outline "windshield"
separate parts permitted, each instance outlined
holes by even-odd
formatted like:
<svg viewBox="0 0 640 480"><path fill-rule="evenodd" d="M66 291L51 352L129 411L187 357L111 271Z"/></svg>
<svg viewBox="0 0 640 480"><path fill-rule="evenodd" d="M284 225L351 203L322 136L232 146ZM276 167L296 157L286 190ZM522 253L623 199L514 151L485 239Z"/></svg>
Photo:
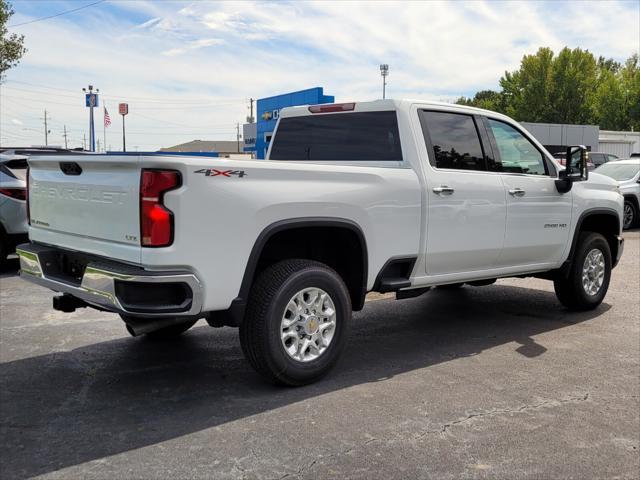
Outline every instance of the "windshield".
<svg viewBox="0 0 640 480"><path fill-rule="evenodd" d="M610 177L618 181L622 181L632 179L640 170L640 164L622 164L614 162L611 162L604 164L597 169L596 172Z"/></svg>

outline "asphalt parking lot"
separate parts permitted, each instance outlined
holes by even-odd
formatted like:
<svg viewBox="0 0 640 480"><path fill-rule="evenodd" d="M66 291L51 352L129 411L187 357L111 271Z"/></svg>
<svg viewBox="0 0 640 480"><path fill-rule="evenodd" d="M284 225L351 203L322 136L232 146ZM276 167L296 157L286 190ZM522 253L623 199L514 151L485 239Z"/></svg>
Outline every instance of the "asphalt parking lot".
<svg viewBox="0 0 640 480"><path fill-rule="evenodd" d="M276 388L263 383L243 359L235 329L214 329L200 323L178 341L161 343L129 337L118 317L86 309L68 315L51 310L51 292L18 279L16 260L1 274L0 367L0 478L9 479L39 476L46 478L439 478L639 478L640 461L640 231L626 233L626 250L604 303L594 312L569 314L557 302L550 282L533 279L507 279L488 287L466 287L457 291L435 290L413 300L374 300L355 316L349 346L337 368L321 383L297 389Z"/></svg>

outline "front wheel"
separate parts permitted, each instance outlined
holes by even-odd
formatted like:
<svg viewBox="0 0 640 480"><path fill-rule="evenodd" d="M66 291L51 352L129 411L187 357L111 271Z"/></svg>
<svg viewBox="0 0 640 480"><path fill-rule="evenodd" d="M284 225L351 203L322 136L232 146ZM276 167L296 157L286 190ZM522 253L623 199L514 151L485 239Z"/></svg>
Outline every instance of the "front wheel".
<svg viewBox="0 0 640 480"><path fill-rule="evenodd" d="M240 328L240 339L243 352L253 368L270 382L283 385L296 386L312 383L324 375L335 365L347 339L352 311L349 294L341 277L332 269L322 263L306 260L286 260L273 265L260 274L252 289L246 316Z"/></svg>
<svg viewBox="0 0 640 480"><path fill-rule="evenodd" d="M560 302L570 310L581 311L594 309L602 302L607 292L610 280L612 265L610 249L608 242L601 234L590 232L584 232L580 234L573 261L569 270L568 276L562 276L555 279L554 284L556 295Z"/></svg>

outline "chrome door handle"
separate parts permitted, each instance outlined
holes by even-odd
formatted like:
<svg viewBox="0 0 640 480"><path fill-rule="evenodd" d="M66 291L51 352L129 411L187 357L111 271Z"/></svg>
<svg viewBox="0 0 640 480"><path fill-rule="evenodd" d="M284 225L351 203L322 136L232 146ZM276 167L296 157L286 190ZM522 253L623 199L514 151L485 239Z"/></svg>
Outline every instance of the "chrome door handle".
<svg viewBox="0 0 640 480"><path fill-rule="evenodd" d="M521 197L525 196L526 192L526 191L520 188L514 188L516 189L511 189L509 190L509 194L516 197Z"/></svg>
<svg viewBox="0 0 640 480"><path fill-rule="evenodd" d="M450 195L454 193L454 189L445 185L441 185L443 186L433 188L433 192L439 195Z"/></svg>

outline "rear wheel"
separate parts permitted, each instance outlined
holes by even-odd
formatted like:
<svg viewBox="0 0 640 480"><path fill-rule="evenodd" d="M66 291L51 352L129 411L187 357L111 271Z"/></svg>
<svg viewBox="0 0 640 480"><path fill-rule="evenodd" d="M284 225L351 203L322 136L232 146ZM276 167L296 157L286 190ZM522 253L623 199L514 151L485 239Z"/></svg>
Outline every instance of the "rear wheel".
<svg viewBox="0 0 640 480"><path fill-rule="evenodd" d="M623 228L628 229L632 228L637 222L638 218L638 212L636 207L633 202L629 200L625 200L624 204L623 217Z"/></svg>
<svg viewBox="0 0 640 480"><path fill-rule="evenodd" d="M601 234L590 232L584 232L580 235L568 276L563 276L554 280L555 292L560 302L570 310L581 311L594 309L602 302L607 292L610 280L612 266L610 248L608 242Z"/></svg>
<svg viewBox="0 0 640 480"><path fill-rule="evenodd" d="M350 298L344 282L336 272L322 263L306 260L286 260L270 267L260 274L252 289L246 316L240 328L240 341L245 356L254 369L270 382L283 385L296 386L311 383L323 376L335 365L347 339L352 310Z"/></svg>

